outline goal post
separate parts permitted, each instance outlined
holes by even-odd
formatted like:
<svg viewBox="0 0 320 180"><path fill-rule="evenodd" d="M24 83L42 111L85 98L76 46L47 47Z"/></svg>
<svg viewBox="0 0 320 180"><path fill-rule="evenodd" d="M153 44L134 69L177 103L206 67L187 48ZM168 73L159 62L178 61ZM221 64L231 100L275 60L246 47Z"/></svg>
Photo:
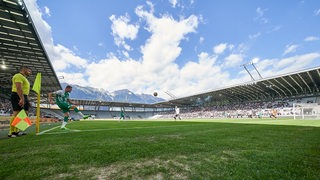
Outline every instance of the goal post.
<svg viewBox="0 0 320 180"><path fill-rule="evenodd" d="M320 105L317 103L294 103L293 106L293 111L294 119L320 119Z"/></svg>

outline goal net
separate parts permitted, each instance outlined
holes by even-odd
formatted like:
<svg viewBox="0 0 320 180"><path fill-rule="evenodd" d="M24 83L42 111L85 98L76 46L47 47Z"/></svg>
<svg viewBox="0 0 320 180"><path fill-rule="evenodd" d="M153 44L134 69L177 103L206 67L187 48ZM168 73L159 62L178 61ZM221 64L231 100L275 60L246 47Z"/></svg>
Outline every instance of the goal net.
<svg viewBox="0 0 320 180"><path fill-rule="evenodd" d="M293 111L294 119L320 119L320 105L319 105L316 103L297 103L293 104Z"/></svg>

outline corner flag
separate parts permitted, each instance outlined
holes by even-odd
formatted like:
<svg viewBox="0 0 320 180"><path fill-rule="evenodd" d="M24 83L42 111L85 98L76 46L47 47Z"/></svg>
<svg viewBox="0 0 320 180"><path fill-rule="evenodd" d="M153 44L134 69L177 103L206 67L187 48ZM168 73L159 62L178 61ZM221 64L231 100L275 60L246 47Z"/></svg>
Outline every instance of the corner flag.
<svg viewBox="0 0 320 180"><path fill-rule="evenodd" d="M40 129L40 98L41 82L41 73L37 73L36 80L35 78L34 84L32 90L36 92L37 94L37 101L36 118L36 133L39 133Z"/></svg>
<svg viewBox="0 0 320 180"><path fill-rule="evenodd" d="M21 130L23 131L28 128L28 127L32 125L32 124L24 109L22 109L17 115L12 123L12 126L16 127Z"/></svg>
<svg viewBox="0 0 320 180"><path fill-rule="evenodd" d="M41 86L41 73L37 73L36 80L35 78L34 84L32 90L36 92L38 94L40 94Z"/></svg>

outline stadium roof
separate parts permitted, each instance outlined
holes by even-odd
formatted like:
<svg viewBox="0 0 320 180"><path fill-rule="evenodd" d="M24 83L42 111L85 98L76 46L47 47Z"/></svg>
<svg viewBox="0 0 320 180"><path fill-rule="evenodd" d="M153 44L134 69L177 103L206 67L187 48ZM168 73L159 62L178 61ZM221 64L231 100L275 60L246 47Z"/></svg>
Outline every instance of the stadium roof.
<svg viewBox="0 0 320 180"><path fill-rule="evenodd" d="M61 85L45 50L30 16L24 3L20 0L0 0L0 74L1 94L9 94L11 91L11 79L14 74L17 73L22 65L30 67L33 73L28 79L32 86L36 75L39 71L42 75L42 85L41 92L44 93L61 89Z"/></svg>
<svg viewBox="0 0 320 180"><path fill-rule="evenodd" d="M315 68L286 74L275 77L261 79L247 83L242 84L213 90L185 97L174 99L167 102L163 102L160 104L174 104L182 106L196 106L206 104L210 104L214 105L234 103L245 102L264 101L277 100L275 99L298 98L308 96L320 96L320 66Z"/></svg>
<svg viewBox="0 0 320 180"><path fill-rule="evenodd" d="M130 103L120 102L109 102L94 100L76 100L79 104L83 105L96 106L123 107L152 108L171 108L175 106L185 106L194 107L210 105L220 105L234 103L256 102L277 100L295 98L299 98L309 96L320 96L320 67L315 68L286 74L274 77L264 78L254 81L233 86L220 88L197 94L179 98L176 98L171 100L153 104Z"/></svg>

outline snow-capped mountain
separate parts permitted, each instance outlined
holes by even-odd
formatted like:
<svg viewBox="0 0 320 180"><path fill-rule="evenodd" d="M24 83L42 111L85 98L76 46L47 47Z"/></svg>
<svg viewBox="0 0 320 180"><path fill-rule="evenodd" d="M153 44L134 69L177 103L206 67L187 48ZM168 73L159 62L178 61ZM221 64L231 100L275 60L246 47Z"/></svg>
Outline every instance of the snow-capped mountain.
<svg viewBox="0 0 320 180"><path fill-rule="evenodd" d="M164 99L156 97L152 95L146 94L136 94L126 89L114 91L115 92L109 92L103 89L99 89L91 87L84 87L77 85L70 85L74 88L73 89L69 97L73 99L92 100L110 101L119 102L142 103L149 104L156 103L162 101L164 101ZM61 84L64 89L67 84L63 83Z"/></svg>

